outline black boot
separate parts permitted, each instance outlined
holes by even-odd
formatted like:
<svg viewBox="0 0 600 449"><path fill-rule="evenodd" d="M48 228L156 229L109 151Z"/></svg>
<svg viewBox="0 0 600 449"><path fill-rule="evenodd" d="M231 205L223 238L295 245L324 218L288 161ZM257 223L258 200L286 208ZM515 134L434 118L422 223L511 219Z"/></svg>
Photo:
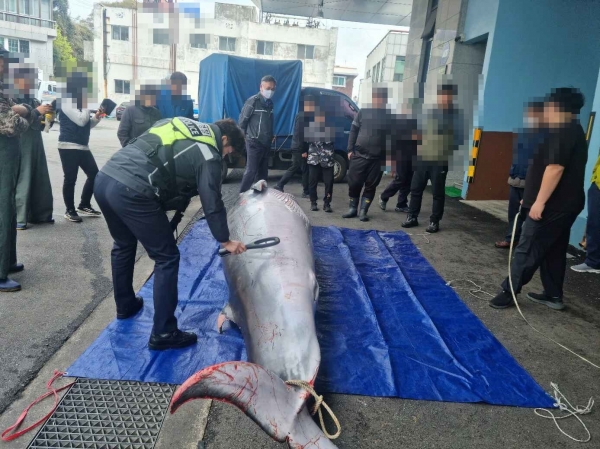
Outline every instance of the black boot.
<svg viewBox="0 0 600 449"><path fill-rule="evenodd" d="M317 211L319 210L316 202L311 202L311 211Z"/></svg>
<svg viewBox="0 0 600 449"><path fill-rule="evenodd" d="M365 222L369 221L369 217L367 215L369 208L371 204L372 200L368 199L367 199L363 197L362 199L360 211L360 215L359 217L360 221Z"/></svg>
<svg viewBox="0 0 600 449"><path fill-rule="evenodd" d="M357 216L358 212L358 205L359 199L357 198L350 198L349 203L349 209L347 213L343 215L343 218L353 218Z"/></svg>
<svg viewBox="0 0 600 449"><path fill-rule="evenodd" d="M324 205L323 210L328 213L331 213L332 211L330 204L331 203L324 203Z"/></svg>
<svg viewBox="0 0 600 449"><path fill-rule="evenodd" d="M407 219L401 226L404 228L410 228L418 226L419 224L416 216L414 216L408 215Z"/></svg>

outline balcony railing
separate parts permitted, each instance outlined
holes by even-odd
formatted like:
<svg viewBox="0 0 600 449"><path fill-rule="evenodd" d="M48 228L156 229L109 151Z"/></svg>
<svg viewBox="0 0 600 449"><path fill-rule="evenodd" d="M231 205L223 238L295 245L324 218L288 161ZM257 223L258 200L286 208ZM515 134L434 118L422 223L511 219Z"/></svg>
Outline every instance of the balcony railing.
<svg viewBox="0 0 600 449"><path fill-rule="evenodd" d="M4 21L22 24L36 26L46 28L55 29L56 22L49 20L42 19L18 14L4 11L0 12L0 21Z"/></svg>

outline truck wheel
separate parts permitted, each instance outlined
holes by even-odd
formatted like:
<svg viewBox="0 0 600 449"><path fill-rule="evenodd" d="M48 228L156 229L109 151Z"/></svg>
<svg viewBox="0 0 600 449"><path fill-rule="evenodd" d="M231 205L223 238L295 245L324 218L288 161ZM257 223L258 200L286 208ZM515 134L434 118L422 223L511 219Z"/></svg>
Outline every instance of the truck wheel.
<svg viewBox="0 0 600 449"><path fill-rule="evenodd" d="M225 183L227 179L229 171L229 169L226 161L224 159L222 162L222 168L221 173L222 179L222 183Z"/></svg>
<svg viewBox="0 0 600 449"><path fill-rule="evenodd" d="M334 157L334 182L337 183L343 182L347 172L348 166L348 162L347 158L344 158L341 154L335 153L333 159Z"/></svg>

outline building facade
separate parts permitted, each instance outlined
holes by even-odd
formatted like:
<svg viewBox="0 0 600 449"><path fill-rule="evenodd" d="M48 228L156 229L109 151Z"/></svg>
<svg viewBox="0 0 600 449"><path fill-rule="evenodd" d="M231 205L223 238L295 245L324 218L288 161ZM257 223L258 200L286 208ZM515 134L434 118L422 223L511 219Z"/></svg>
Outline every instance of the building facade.
<svg viewBox="0 0 600 449"><path fill-rule="evenodd" d="M43 75L46 79L53 74L53 41L57 35L52 15L52 0L0 0L0 46L11 52L23 54L30 62L35 63L37 67L43 71Z"/></svg>
<svg viewBox="0 0 600 449"><path fill-rule="evenodd" d="M459 86L459 104L472 119L469 129L470 138L463 150L462 195L466 200L507 200L509 193L507 182L515 136L522 125L524 104L532 99L545 96L553 88L571 86L578 87L587 99L580 115L581 123L588 136L589 150L586 177L586 190L589 185L593 167L598 157L600 142L600 133L593 121L595 111L600 110L600 54L597 44L600 40L600 2L584 0L546 0L542 2L524 2L520 0L413 0L404 85L405 94L432 99L437 83L447 77ZM571 244L577 245L584 233L588 213L585 209L575 222L571 235Z"/></svg>
<svg viewBox="0 0 600 449"><path fill-rule="evenodd" d="M402 82L404 78L404 71L407 48L408 37L408 33L403 31L390 31L384 37L367 56L365 72L364 77L361 81L359 99L359 106L367 105L371 100L370 94L372 85L384 83L390 87L392 91L392 96L396 104L400 104L402 100Z"/></svg>
<svg viewBox="0 0 600 449"><path fill-rule="evenodd" d="M358 74L357 70L354 68L335 66L334 69L334 73L332 83L332 89L342 92L350 98L352 98L353 94L354 86L354 80L357 78Z"/></svg>
<svg viewBox="0 0 600 449"><path fill-rule="evenodd" d="M97 4L94 10L94 28L93 59L98 65L100 97L108 96L117 102L133 99L136 82L166 79L175 70L184 72L188 78L188 93L197 100L200 61L214 53L223 53L245 57L274 60L303 60L303 85L331 88L337 41L337 29L317 29L281 23L268 23L259 21L254 7L216 3L215 8L215 19L209 19L199 14L199 10L183 7L175 14L148 12L140 6L137 10L118 8L104 8ZM103 31L104 14L106 14L106 54L104 54ZM103 77L106 72L106 93L103 87ZM178 8L167 2L165 7Z"/></svg>

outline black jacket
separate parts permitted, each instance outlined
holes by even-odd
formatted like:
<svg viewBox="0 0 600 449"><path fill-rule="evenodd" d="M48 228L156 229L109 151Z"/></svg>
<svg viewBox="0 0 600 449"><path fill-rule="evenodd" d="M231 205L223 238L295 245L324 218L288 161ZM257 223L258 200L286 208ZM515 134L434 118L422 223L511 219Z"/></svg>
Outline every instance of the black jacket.
<svg viewBox="0 0 600 449"><path fill-rule="evenodd" d="M240 127L244 132L247 139L255 140L265 147L270 149L274 134L273 103L271 100L265 100L260 93L249 98L244 105L238 121Z"/></svg>
<svg viewBox="0 0 600 449"><path fill-rule="evenodd" d="M308 152L308 144L305 140L304 135L304 129L308 122L306 114L303 112L299 112L295 118L294 129L292 139L291 150L296 153L300 153L300 154Z"/></svg>
<svg viewBox="0 0 600 449"><path fill-rule="evenodd" d="M229 241L229 232L226 211L221 194L222 147L220 149L221 135L219 128L213 125L207 125L212 128L218 148L205 144L186 139L176 141L172 146L175 157L175 169L177 177L177 190L187 193L189 197L199 194L205 216L212 234L221 243ZM159 160L167 162L166 150L158 136L146 132L135 141L116 152L101 170L102 172L135 191L149 198L158 199L158 190L157 185L161 182L160 174L152 164L146 154L136 146L142 141L157 148ZM157 125L164 124L162 120Z"/></svg>
<svg viewBox="0 0 600 449"><path fill-rule="evenodd" d="M382 159L386 157L386 153L391 155L394 126L392 113L386 109L369 108L360 110L353 121L350 133L347 151L354 153L354 157L362 157L366 159Z"/></svg>
<svg viewBox="0 0 600 449"><path fill-rule="evenodd" d="M126 108L122 116L117 135L123 148L132 139L140 136L154 125L157 121L161 119L161 113L156 107L146 107L138 105L133 105Z"/></svg>

